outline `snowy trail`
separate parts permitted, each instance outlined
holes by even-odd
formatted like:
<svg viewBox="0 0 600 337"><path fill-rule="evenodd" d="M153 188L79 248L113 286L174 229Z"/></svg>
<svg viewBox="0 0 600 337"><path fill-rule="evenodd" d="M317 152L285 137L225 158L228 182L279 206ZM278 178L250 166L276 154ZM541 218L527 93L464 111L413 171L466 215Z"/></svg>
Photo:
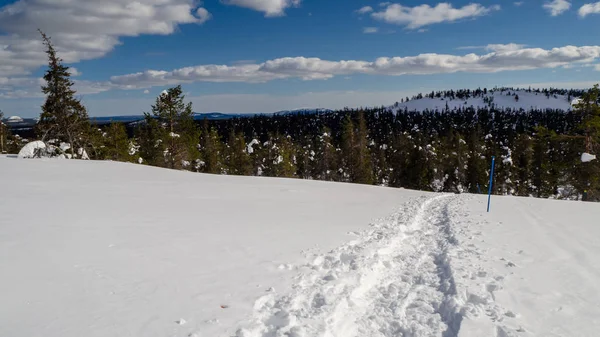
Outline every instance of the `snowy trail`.
<svg viewBox="0 0 600 337"><path fill-rule="evenodd" d="M280 296L273 292L262 297L256 303L253 318L235 333L238 337L315 336L333 337L370 336L433 336L454 337L458 335L462 318L462 297L458 294L450 260L457 242L453 233L452 218L461 208L463 198L453 195L442 195L431 198L423 197L409 202L402 208L402 212L385 219L359 234L356 239L322 256L315 257L313 263L304 267L291 293Z"/></svg>

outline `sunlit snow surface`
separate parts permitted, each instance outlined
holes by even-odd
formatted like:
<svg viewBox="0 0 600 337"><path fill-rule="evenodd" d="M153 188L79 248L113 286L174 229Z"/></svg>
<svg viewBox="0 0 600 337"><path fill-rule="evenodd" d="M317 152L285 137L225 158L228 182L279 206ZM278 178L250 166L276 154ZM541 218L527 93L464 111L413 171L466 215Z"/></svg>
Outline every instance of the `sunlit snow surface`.
<svg viewBox="0 0 600 337"><path fill-rule="evenodd" d="M377 187L297 180L207 175L123 163L0 157L0 184L3 197L0 206L0 336L183 336L329 336L595 336L600 327L600 230L598 204L511 197L492 197L491 213L485 213L486 196L426 193Z"/></svg>

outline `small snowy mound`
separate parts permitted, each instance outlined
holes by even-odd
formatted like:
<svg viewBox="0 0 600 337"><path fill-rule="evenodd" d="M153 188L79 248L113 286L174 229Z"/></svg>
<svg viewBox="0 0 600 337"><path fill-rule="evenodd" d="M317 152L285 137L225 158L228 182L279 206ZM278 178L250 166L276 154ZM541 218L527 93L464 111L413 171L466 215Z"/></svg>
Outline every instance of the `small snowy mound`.
<svg viewBox="0 0 600 337"><path fill-rule="evenodd" d="M30 142L23 147L18 154L18 158L32 158L40 151L45 152L46 146L44 142L40 141L32 141L34 142Z"/></svg>
<svg viewBox="0 0 600 337"><path fill-rule="evenodd" d="M583 162L588 162L592 161L596 159L596 156L588 153L582 153L581 160Z"/></svg>
<svg viewBox="0 0 600 337"><path fill-rule="evenodd" d="M24 121L23 118L22 118L18 116L11 116L7 118L6 122L9 123L19 123Z"/></svg>

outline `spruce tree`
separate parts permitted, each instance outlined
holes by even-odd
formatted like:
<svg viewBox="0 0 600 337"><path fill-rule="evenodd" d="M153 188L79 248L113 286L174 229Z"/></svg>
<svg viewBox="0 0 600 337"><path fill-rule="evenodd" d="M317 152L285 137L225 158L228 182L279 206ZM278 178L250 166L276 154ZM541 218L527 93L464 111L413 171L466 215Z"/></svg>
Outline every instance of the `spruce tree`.
<svg viewBox="0 0 600 337"><path fill-rule="evenodd" d="M46 46L46 53L48 57L48 68L43 78L47 82L42 87L42 91L46 96L45 102L42 106L42 112L36 128L37 133L43 142L55 141L59 143L64 142L70 144L71 157L76 157L76 148L85 148L86 138L86 131L89 130L89 121L86 109L83 105L80 100L75 98L76 91L72 88L74 84L70 79L69 67L63 65L49 37L40 30L44 45Z"/></svg>
<svg viewBox="0 0 600 337"><path fill-rule="evenodd" d="M217 130L213 127L209 127L208 121L205 118L200 138L200 156L201 160L200 171L205 173L218 174L222 174L225 168L223 160L225 153L223 144Z"/></svg>

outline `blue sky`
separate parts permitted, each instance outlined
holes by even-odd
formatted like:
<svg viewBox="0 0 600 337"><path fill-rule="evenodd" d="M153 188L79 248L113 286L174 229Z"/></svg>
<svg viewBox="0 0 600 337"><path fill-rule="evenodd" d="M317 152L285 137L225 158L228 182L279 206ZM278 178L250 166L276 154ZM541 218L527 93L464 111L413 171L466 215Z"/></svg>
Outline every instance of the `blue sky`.
<svg viewBox="0 0 600 337"><path fill-rule="evenodd" d="M594 33L600 26L600 2L556 0L550 1L455 1L444 3L419 1L383 2L368 0L208 0L201 3L184 0L140 0L134 3L124 0L65 0L58 2L40 0L0 1L0 80L0 109L8 115L36 116L43 101L39 88L44 70L45 55L36 32L38 26L51 36L65 62L76 69L74 79L79 93L92 116L138 114L149 110L154 98L167 87L181 83L196 112L262 112L309 107L333 108L391 104L408 95L440 89L490 87L506 85L572 87L589 87L600 80L600 45Z"/></svg>

